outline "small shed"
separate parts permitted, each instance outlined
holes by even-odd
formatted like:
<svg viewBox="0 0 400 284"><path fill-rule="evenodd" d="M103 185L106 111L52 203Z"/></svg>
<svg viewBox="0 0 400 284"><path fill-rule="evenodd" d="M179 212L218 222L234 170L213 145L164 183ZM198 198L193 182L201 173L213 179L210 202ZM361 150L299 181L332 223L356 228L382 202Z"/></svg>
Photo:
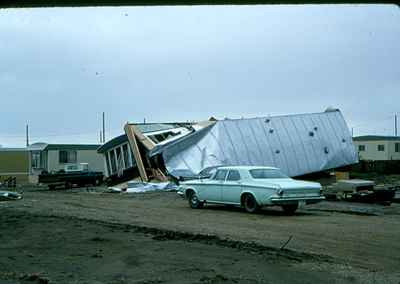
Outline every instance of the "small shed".
<svg viewBox="0 0 400 284"><path fill-rule="evenodd" d="M15 178L17 184L28 183L29 167L29 151L25 148L6 148L0 147L0 184L7 180L11 178Z"/></svg>

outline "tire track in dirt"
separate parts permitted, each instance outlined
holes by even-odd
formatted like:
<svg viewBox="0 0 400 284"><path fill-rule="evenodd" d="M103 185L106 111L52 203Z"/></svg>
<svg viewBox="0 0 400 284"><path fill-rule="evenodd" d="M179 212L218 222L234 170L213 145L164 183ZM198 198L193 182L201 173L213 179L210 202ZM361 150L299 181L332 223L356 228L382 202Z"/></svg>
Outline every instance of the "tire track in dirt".
<svg viewBox="0 0 400 284"><path fill-rule="evenodd" d="M124 230L128 232L139 233L151 236L153 240L160 241L176 241L193 242L235 249L255 254L260 254L265 255L274 262L280 261L301 262L320 262L341 264L340 261L330 256L319 254L301 252L285 248L283 249L263 245L253 242L248 242L222 238L216 235L206 234L202 234L186 232L170 230L152 227L117 223L73 216L63 216L51 214L41 214L24 212L32 217L42 217L66 220L78 220L87 222L92 224L101 225L113 229L120 230Z"/></svg>

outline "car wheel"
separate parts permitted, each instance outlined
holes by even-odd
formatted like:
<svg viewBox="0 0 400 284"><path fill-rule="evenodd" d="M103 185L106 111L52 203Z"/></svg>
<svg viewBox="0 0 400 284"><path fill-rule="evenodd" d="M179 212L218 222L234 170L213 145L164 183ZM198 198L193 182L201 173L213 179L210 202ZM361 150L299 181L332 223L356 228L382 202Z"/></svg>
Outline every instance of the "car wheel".
<svg viewBox="0 0 400 284"><path fill-rule="evenodd" d="M248 194L244 196L243 204L245 209L248 213L254 213L258 211L259 209L259 207L253 195L249 194Z"/></svg>
<svg viewBox="0 0 400 284"><path fill-rule="evenodd" d="M286 205L282 205L282 208L287 215L293 215L298 208L298 203L294 204Z"/></svg>
<svg viewBox="0 0 400 284"><path fill-rule="evenodd" d="M197 194L195 192L191 191L191 192L188 199L190 207L194 209L197 209L202 208L204 203L199 200Z"/></svg>

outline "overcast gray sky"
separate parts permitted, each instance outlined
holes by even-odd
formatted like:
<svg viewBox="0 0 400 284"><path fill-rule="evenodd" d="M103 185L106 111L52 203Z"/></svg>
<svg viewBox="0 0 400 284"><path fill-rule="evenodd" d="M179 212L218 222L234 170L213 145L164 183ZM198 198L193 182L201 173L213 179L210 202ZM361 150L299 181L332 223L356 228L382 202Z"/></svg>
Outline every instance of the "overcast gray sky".
<svg viewBox="0 0 400 284"><path fill-rule="evenodd" d="M393 115L400 110L400 9L395 6L223 6L80 8L16 9L0 10L0 143L4 146L25 146L25 124L29 122L31 142L86 143L98 143L102 110L107 114L107 138L120 134L125 121L140 122L145 118L148 122L202 120L210 116L235 118L323 111L328 106L341 108L350 127L354 126L355 134L393 134Z"/></svg>

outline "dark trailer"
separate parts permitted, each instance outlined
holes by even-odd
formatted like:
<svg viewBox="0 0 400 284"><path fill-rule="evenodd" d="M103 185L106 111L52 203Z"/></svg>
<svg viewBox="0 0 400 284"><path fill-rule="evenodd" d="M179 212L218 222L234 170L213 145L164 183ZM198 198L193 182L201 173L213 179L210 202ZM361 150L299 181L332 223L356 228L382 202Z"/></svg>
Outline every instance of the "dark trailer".
<svg viewBox="0 0 400 284"><path fill-rule="evenodd" d="M103 181L103 173L95 171L88 171L88 164L82 164L78 165L72 165L63 170L53 173L44 172L39 175L39 183L48 185L49 189L52 190L59 187L71 188L75 186L81 187L90 185L95 186L101 184Z"/></svg>

